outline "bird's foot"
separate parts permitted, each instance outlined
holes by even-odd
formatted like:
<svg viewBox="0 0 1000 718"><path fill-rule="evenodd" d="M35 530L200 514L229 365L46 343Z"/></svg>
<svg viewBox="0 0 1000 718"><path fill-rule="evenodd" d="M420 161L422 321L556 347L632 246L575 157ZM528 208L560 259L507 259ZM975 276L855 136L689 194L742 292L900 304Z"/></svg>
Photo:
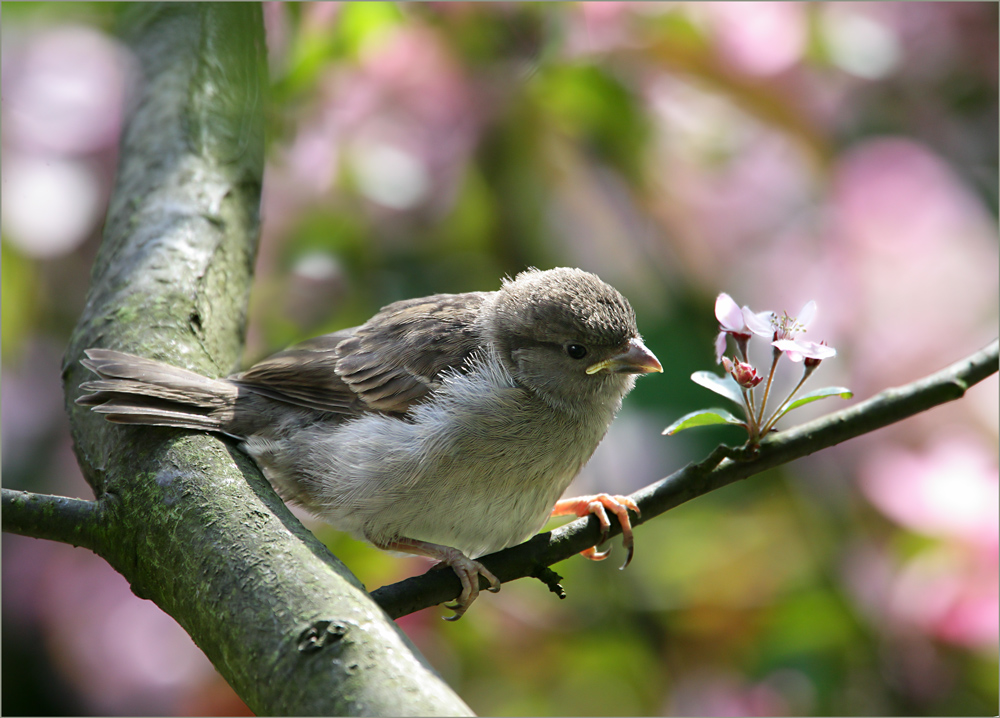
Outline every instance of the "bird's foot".
<svg viewBox="0 0 1000 718"><path fill-rule="evenodd" d="M485 578L490 584L487 590L495 593L500 590L501 584L494 574L479 562L470 558L457 549L450 547L412 539L401 539L380 545L381 548L420 555L439 561L432 570L451 566L461 582L462 591L454 603L444 605L454 611L453 615L445 617L445 620L454 621L461 618L478 596L480 591L479 576Z"/></svg>
<svg viewBox="0 0 1000 718"><path fill-rule="evenodd" d="M630 497L602 493L600 494L563 499L556 503L551 516L573 515L583 517L593 514L597 516L601 527L601 538L598 545L605 541L610 528L610 522L606 511L610 511L617 517L622 528L623 544L627 551L626 559L621 568L623 569L629 565L634 555L634 537L628 511L631 510L640 515L639 507ZM602 560L608 556L610 549L599 551L595 545L580 553L591 560Z"/></svg>

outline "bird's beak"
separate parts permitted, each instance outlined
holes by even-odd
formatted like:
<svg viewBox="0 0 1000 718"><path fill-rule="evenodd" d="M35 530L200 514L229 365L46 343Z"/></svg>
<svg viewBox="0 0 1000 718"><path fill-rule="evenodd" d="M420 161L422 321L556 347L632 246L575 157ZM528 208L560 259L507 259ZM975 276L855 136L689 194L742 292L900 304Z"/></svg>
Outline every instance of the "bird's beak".
<svg viewBox="0 0 1000 718"><path fill-rule="evenodd" d="M586 370L587 375L592 375L601 372L623 374L640 374L662 372L662 366L655 356L643 343L639 338L633 338L628 342L623 351L605 360L590 365Z"/></svg>

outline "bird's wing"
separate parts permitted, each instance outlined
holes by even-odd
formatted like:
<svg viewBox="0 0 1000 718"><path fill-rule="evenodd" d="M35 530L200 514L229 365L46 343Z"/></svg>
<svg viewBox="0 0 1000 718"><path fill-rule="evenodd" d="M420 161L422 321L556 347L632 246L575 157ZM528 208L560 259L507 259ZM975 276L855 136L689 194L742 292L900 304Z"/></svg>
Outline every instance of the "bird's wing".
<svg viewBox="0 0 1000 718"><path fill-rule="evenodd" d="M363 412L365 408L364 403L336 373L337 346L358 329L352 328L310 339L264 359L243 373L229 377L231 381L241 387L270 398L311 409L350 416Z"/></svg>
<svg viewBox="0 0 1000 718"><path fill-rule="evenodd" d="M234 382L265 396L312 409L346 415L355 415L370 411L403 414L416 402L424 398L437 387L442 372L449 369L461 370L480 342L473 328L475 316L487 294L479 293L439 295L393 303L385 307L364 325L311 339L265 359L247 371L231 378Z"/></svg>
<svg viewBox="0 0 1000 718"><path fill-rule="evenodd" d="M337 374L372 410L401 413L437 388L441 373L447 370L461 370L480 342L474 326L474 321L487 293L472 293L434 296L397 302L386 307L338 346Z"/></svg>

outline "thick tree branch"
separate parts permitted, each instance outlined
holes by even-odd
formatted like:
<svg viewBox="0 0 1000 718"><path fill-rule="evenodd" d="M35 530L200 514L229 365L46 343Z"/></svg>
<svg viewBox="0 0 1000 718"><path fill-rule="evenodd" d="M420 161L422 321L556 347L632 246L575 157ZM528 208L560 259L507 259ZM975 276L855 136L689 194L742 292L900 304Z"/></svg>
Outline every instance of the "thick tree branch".
<svg viewBox="0 0 1000 718"><path fill-rule="evenodd" d="M633 525L642 523L696 497L774 467L883 427L963 396L970 387L998 371L998 342L994 342L981 351L934 374L905 386L886 390L861 403L787 431L772 434L765 438L757 450L720 448L702 463L690 465L631 495L642 511L642 518L633 518ZM502 582L539 575L545 567L570 557L594 544L600 533L597 517L590 516L534 537L525 543L480 559ZM447 572L432 572L375 590L372 594L389 615L397 617L453 598L459 591L458 579ZM612 522L611 537L620 533L618 522Z"/></svg>
<svg viewBox="0 0 1000 718"><path fill-rule="evenodd" d="M268 82L260 4L240 3L136 4L126 38L141 66L143 82L123 135L119 169L87 303L64 357L63 380L77 458L97 497L94 511L54 498L3 497L4 529L22 527L38 536L44 532L30 516L48 511L52 522L50 538L85 542L129 580L135 594L151 599L183 626L254 713L271 715L452 715L470 712L370 598L358 581L294 518L247 457L216 437L164 429L117 426L73 403L88 372L78 363L85 348L102 346L154 357L213 376L232 372L242 349L246 306L255 256L263 159L263 98ZM70 526L82 512L85 520L76 536Z"/></svg>

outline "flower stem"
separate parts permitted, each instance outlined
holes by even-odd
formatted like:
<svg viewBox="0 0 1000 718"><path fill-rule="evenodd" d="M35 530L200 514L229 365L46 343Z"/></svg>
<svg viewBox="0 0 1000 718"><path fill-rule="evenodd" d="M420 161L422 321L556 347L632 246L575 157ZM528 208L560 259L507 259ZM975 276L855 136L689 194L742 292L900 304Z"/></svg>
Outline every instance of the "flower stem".
<svg viewBox="0 0 1000 718"><path fill-rule="evenodd" d="M773 427L773 426L780 417L783 410L802 386L808 378L811 372L805 372L803 376L788 396L779 406L763 426L761 432L761 436L766 435Z"/></svg>
<svg viewBox="0 0 1000 718"><path fill-rule="evenodd" d="M759 419L754 410L752 395L752 389L741 388L744 404L747 413L748 423L748 429L756 429L759 423Z"/></svg>
<svg viewBox="0 0 1000 718"><path fill-rule="evenodd" d="M775 352L773 358L772 365L770 369L765 387L764 394L760 406L759 416L762 420L765 411L769 394L777 364L781 356L781 352Z"/></svg>

